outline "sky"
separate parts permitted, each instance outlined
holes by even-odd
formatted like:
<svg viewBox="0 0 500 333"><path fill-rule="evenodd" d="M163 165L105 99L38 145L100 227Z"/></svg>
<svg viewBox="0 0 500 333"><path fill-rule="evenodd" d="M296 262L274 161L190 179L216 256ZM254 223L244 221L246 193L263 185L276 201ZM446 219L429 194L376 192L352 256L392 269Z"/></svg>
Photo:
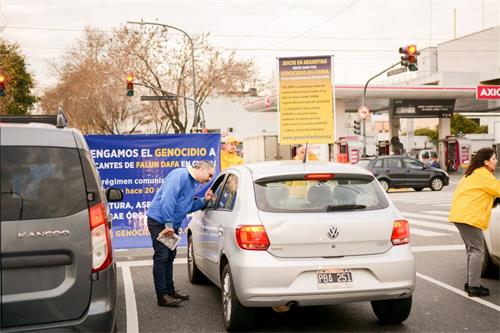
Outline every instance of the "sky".
<svg viewBox="0 0 500 333"><path fill-rule="evenodd" d="M261 77L266 80L272 79L276 72L276 58L313 55L334 55L334 80L336 84L362 84L369 78L399 60L398 47L414 43L421 49L488 28L500 25L500 0L253 0L50 0L0 0L0 17L1 35L9 41L18 43L22 52L26 57L29 71L33 74L39 90L57 82L48 62L60 59L66 50L82 37L84 26L90 26L107 32L128 22L141 20L162 23L177 27L191 35L210 33L210 42L226 52L236 51L237 57L243 59L253 59L259 68Z"/></svg>

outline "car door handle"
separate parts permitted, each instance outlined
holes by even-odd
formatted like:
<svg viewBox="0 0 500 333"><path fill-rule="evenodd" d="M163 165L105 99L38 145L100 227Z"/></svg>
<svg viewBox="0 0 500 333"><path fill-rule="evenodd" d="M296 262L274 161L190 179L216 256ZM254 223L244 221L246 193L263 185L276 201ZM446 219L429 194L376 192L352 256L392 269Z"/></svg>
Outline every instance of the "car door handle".
<svg viewBox="0 0 500 333"><path fill-rule="evenodd" d="M224 231L223 227L222 226L218 226L218 230L217 228L218 232L218 235L221 236L222 236L222 235Z"/></svg>

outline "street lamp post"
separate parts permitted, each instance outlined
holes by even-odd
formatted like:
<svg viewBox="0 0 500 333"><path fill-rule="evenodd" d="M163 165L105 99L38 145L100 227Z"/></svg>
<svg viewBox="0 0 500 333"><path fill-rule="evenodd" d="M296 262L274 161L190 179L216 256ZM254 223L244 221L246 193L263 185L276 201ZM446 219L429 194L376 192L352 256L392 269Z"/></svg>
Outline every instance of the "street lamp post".
<svg viewBox="0 0 500 333"><path fill-rule="evenodd" d="M197 95L196 88L195 62L194 57L194 47L192 39L186 32L179 28L170 25L154 22L147 22L127 21L128 24L151 25L161 26L161 27L174 29L184 34L188 39L190 43L191 49L192 74L193 88L193 93L194 115L194 124L198 125L198 118L199 120L198 111L198 106L196 100L197 100L196 95Z"/></svg>

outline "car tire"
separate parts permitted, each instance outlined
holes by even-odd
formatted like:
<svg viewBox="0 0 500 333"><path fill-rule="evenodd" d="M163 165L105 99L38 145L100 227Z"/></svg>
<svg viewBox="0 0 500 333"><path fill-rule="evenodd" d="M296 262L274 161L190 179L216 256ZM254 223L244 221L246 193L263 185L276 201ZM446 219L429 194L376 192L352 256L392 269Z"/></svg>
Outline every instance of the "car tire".
<svg viewBox="0 0 500 333"><path fill-rule="evenodd" d="M388 192L389 188L389 182L385 179L379 179L379 183L380 183L385 192Z"/></svg>
<svg viewBox="0 0 500 333"><path fill-rule="evenodd" d="M255 316L255 309L242 306L238 300L234 288L233 281L229 264L226 264L222 272L221 279L221 297L223 309L223 318L225 329L230 332L247 331L251 329Z"/></svg>
<svg viewBox="0 0 500 333"><path fill-rule="evenodd" d="M423 190L423 188L419 187L418 188L414 188L414 190L418 192Z"/></svg>
<svg viewBox="0 0 500 333"><path fill-rule="evenodd" d="M481 277L484 278L492 278L497 279L500 275L500 267L496 265L495 264L492 260L486 244L484 244L484 256L481 268Z"/></svg>
<svg viewBox="0 0 500 333"><path fill-rule="evenodd" d="M406 320L409 316L411 310L412 304L412 295L411 297L400 299L394 299L375 301L371 301L372 308L379 321L384 324L398 324Z"/></svg>
<svg viewBox="0 0 500 333"><path fill-rule="evenodd" d="M444 185L443 179L439 177L433 177L430 182L430 186L431 190L436 191L441 191Z"/></svg>
<svg viewBox="0 0 500 333"><path fill-rule="evenodd" d="M207 282L207 278L205 276L199 269L196 264L194 255L193 246L192 236L188 236L188 252L187 250L188 275L189 281L193 284L204 284Z"/></svg>

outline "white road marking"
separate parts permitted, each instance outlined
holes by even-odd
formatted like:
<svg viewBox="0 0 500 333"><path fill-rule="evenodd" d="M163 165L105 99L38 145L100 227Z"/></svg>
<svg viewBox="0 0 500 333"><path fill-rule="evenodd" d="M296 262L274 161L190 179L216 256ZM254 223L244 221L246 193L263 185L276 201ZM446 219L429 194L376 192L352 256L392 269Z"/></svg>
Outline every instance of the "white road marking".
<svg viewBox="0 0 500 333"><path fill-rule="evenodd" d="M410 234L427 237L447 236L451 235L450 234L431 231L415 228L411 225L411 220L410 222Z"/></svg>
<svg viewBox="0 0 500 333"><path fill-rule="evenodd" d="M499 306L495 304L478 297L469 297L467 293L464 291L457 288L451 286L440 281L434 279L430 277L417 272L416 275L420 278L446 289L466 298L488 307L499 312L500 312L500 306Z"/></svg>
<svg viewBox="0 0 500 333"><path fill-rule="evenodd" d="M464 250L466 245L460 244L455 244L453 245L448 245L428 246L412 246L411 248L412 252L416 253L419 252L433 252L452 251Z"/></svg>
<svg viewBox="0 0 500 333"><path fill-rule="evenodd" d="M428 214L413 213L407 212L400 212L404 215L402 216L409 217L420 218L434 220L439 221L448 222L448 217L436 216Z"/></svg>
<svg viewBox="0 0 500 333"><path fill-rule="evenodd" d="M448 211L436 210L429 210L431 211L426 211L426 213L434 215L438 215L449 216L449 212Z"/></svg>
<svg viewBox="0 0 500 333"><path fill-rule="evenodd" d="M127 261L125 261L117 262L117 266L120 267L129 267L148 266L152 266L153 263L151 259L149 260ZM174 261L174 265L177 264L186 264L187 262L187 258L176 258Z"/></svg>
<svg viewBox="0 0 500 333"><path fill-rule="evenodd" d="M451 207L451 203L436 203L438 204L433 204L433 206L444 207Z"/></svg>
<svg viewBox="0 0 500 333"><path fill-rule="evenodd" d="M122 273L124 285L126 312L127 323L126 330L129 333L139 333L138 322L138 318L136 301L133 282L129 266L125 265L122 265Z"/></svg>
<svg viewBox="0 0 500 333"><path fill-rule="evenodd" d="M441 223L439 222L429 222L421 220L415 219L409 219L410 226L410 228L412 224L424 227L439 229L449 231L456 233L458 233L458 230L454 225Z"/></svg>

